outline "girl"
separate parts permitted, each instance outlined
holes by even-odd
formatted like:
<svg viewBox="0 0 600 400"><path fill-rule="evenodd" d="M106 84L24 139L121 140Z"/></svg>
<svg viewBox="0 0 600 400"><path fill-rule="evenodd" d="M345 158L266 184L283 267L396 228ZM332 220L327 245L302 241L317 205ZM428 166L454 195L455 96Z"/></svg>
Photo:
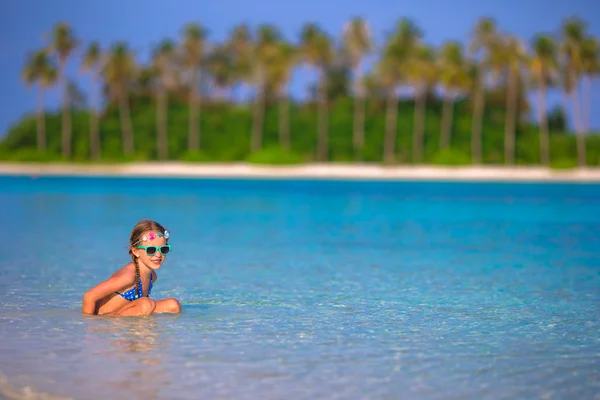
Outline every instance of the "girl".
<svg viewBox="0 0 600 400"><path fill-rule="evenodd" d="M102 282L85 293L83 297L82 312L86 314L99 315L144 316L159 313L180 313L181 305L176 299L172 298L156 301L149 298L152 287L157 278L156 270L158 270L171 250L171 246L168 242L170 236L168 231L156 221L142 220L131 231L129 252L133 261L117 271L107 280Z"/></svg>

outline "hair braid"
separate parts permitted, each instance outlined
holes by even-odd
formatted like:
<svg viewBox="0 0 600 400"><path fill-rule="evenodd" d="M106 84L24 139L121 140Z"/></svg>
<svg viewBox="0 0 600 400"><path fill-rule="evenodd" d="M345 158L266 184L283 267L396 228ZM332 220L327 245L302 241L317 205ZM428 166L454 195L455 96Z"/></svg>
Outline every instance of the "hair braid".
<svg viewBox="0 0 600 400"><path fill-rule="evenodd" d="M133 261L135 268L135 278L136 298L137 298L139 294L139 297L143 297L143 292L142 294L138 293L140 292L139 284L140 280L140 272L137 257L133 256L132 254Z"/></svg>

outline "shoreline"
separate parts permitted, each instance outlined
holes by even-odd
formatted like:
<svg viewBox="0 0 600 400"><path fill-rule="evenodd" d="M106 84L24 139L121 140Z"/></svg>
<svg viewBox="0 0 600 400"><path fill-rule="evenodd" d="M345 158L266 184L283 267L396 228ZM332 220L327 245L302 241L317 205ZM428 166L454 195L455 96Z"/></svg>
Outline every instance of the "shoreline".
<svg viewBox="0 0 600 400"><path fill-rule="evenodd" d="M250 178L357 180L420 181L539 182L579 182L600 183L600 167L575 168L560 170L536 166L436 166L422 165L384 166L379 164L337 163L315 163L284 166L260 165L245 163L195 163L173 162L142 162L122 164L35 163L11 162L0 162L0 176L29 176L128 177L195 178Z"/></svg>

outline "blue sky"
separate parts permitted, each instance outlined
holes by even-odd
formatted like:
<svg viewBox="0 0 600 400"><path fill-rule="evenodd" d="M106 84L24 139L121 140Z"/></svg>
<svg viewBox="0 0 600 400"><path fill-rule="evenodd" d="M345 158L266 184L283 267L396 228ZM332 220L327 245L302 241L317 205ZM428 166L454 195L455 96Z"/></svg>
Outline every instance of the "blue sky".
<svg viewBox="0 0 600 400"><path fill-rule="evenodd" d="M425 32L425 40L434 46L450 39L466 42L477 18L488 16L495 18L501 30L520 36L529 42L533 35L540 32L556 33L564 17L578 16L587 21L590 33L600 38L600 25L591 17L600 15L600 3L589 0L552 1L536 0L499 0L493 1L443 0L417 1L395 0L352 1L346 0L306 0L299 2L268 0L257 1L229 0L210 1L179 0L170 2L155 0L105 0L96 2L69 0L13 0L0 2L0 81L2 89L2 105L0 109L0 136L26 113L33 111L36 103L36 91L25 87L19 76L27 53L44 46L46 36L54 24L63 20L71 24L76 34L85 43L97 39L105 48L115 41L124 40L130 44L140 61L146 61L153 46L166 37L178 40L183 25L188 22L198 22L207 27L212 40L223 40L234 25L243 21L250 24L271 23L277 25L289 40L296 40L303 24L309 21L317 22L331 35L338 36L345 22L353 16L362 16L369 21L375 38L379 43L400 17L411 17ZM81 50L70 62L67 71L69 78L75 79L84 91L88 90L87 78L79 72ZM600 84L594 82L591 111L593 129L600 130ZM292 85L292 93L303 93L310 77L300 71ZM59 93L56 89L47 94L46 107L54 110L59 104ZM560 103L560 96L554 92L550 97L550 104Z"/></svg>

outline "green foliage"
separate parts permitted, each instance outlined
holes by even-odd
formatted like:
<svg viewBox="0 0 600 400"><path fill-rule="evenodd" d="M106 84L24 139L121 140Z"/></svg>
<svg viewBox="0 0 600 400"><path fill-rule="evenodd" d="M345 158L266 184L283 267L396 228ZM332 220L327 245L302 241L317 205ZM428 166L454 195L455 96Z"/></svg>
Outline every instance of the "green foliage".
<svg viewBox="0 0 600 400"><path fill-rule="evenodd" d="M190 162L227 162L244 161L260 164L294 164L316 160L317 128L317 106L313 103L300 104L291 102L289 109L291 151L284 151L280 143L279 120L279 103L269 103L265 110L262 151L250 154L250 135L252 123L252 105L233 105L225 103L207 102L201 106L200 152L188 152L189 108L185 102L173 99L169 102L168 123L168 159ZM360 154L355 154L352 141L354 101L349 97L341 97L328 103L328 160L335 162L351 162L357 160L382 163L386 112L385 101L370 99L365 103L365 146ZM135 156L124 157L119 109L111 103L100 120L101 156L100 163L157 160L156 105L148 98L137 96L131 100L132 123L134 134ZM423 162L439 165L463 165L471 163L471 118L470 105L464 101L456 102L450 150L439 151L441 104L438 99L429 98L425 117L424 156ZM46 119L47 151L37 152L35 115L25 117L11 128L0 144L0 160L49 162L61 160L61 113L47 113ZM490 104L484 117L482 147L484 164L504 164L504 108ZM398 104L397 134L395 151L397 163L413 163L414 104L412 100L401 100ZM517 164L540 164L539 129L531 125L522 125L517 129L515 148ZM91 162L89 137L90 119L87 111L73 111L73 162ZM551 166L558 167L577 165L575 135L552 131L550 138ZM589 135L586 139L588 165L598 165L600 161L600 135Z"/></svg>
<svg viewBox="0 0 600 400"><path fill-rule="evenodd" d="M470 156L466 154L462 151L455 149L444 149L436 153L432 158L432 163L436 165L446 165L451 166L468 165L472 162Z"/></svg>
<svg viewBox="0 0 600 400"><path fill-rule="evenodd" d="M569 169L577 167L577 163L576 160L572 159L558 159L553 161L552 161L550 166L554 169Z"/></svg>
<svg viewBox="0 0 600 400"><path fill-rule="evenodd" d="M213 161L205 152L199 151L194 151L190 152L187 152L183 153L181 157L181 161L190 162L190 163L201 162L209 162Z"/></svg>
<svg viewBox="0 0 600 400"><path fill-rule="evenodd" d="M247 159L248 162L255 164L289 165L298 164L302 163L303 160L302 157L294 153L285 150L278 147L270 147L258 152L250 154Z"/></svg>
<svg viewBox="0 0 600 400"><path fill-rule="evenodd" d="M33 148L23 148L12 151L8 151L0 148L0 160L6 161L21 162L51 162L64 161L60 156L55 153L51 153L46 151L39 151Z"/></svg>

